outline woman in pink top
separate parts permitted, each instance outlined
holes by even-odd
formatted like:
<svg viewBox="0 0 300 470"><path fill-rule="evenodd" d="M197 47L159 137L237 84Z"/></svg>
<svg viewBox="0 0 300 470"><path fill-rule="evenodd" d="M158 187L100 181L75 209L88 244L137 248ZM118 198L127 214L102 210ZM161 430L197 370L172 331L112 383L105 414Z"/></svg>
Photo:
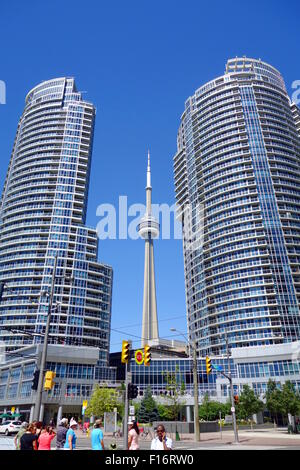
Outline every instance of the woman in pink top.
<svg viewBox="0 0 300 470"><path fill-rule="evenodd" d="M38 445L38 450L51 450L51 442L54 438L56 435L56 434L50 426L45 426L38 439L39 447Z"/></svg>
<svg viewBox="0 0 300 470"><path fill-rule="evenodd" d="M131 450L139 450L139 445L138 441L139 437L139 429L137 424L134 420L131 424L130 429L128 435L128 449Z"/></svg>

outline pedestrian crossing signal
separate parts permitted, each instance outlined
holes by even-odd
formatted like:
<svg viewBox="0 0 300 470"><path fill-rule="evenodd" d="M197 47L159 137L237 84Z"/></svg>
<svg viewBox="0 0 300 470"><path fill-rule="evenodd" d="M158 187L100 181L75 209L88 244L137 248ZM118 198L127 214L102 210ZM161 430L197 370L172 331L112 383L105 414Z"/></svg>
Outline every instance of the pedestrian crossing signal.
<svg viewBox="0 0 300 470"><path fill-rule="evenodd" d="M38 385L40 372L39 370L35 370L32 382L32 387L31 385L32 390L36 390L38 389Z"/></svg>

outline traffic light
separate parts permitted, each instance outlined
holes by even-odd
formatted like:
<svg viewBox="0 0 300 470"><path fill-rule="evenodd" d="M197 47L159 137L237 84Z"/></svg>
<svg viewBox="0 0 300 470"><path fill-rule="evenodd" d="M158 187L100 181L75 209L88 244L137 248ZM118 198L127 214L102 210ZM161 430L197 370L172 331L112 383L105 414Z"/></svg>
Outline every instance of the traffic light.
<svg viewBox="0 0 300 470"><path fill-rule="evenodd" d="M44 388L46 390L51 390L54 386L54 379L56 375L56 373L52 371L46 371L45 377Z"/></svg>
<svg viewBox="0 0 300 470"><path fill-rule="evenodd" d="M144 365L146 366L150 366L151 358L151 349L149 345L145 345L144 350Z"/></svg>
<svg viewBox="0 0 300 470"><path fill-rule="evenodd" d="M122 363L127 364L129 361L130 347L130 343L128 341L124 340L122 343L122 347L121 360Z"/></svg>
<svg viewBox="0 0 300 470"><path fill-rule="evenodd" d="M34 373L31 389L33 390L37 390L38 389L38 385L39 379L40 371L36 369Z"/></svg>
<svg viewBox="0 0 300 470"><path fill-rule="evenodd" d="M238 405L239 401L239 396L238 395L234 395L234 401L235 405Z"/></svg>
<svg viewBox="0 0 300 470"><path fill-rule="evenodd" d="M138 390L137 386L131 383L129 383L128 386L128 399L133 399L137 398L138 394Z"/></svg>
<svg viewBox="0 0 300 470"><path fill-rule="evenodd" d="M208 376L212 371L212 367L211 360L207 355L206 357L206 372Z"/></svg>
<svg viewBox="0 0 300 470"><path fill-rule="evenodd" d="M1 302L4 289L4 283L2 282L0 282L0 302Z"/></svg>

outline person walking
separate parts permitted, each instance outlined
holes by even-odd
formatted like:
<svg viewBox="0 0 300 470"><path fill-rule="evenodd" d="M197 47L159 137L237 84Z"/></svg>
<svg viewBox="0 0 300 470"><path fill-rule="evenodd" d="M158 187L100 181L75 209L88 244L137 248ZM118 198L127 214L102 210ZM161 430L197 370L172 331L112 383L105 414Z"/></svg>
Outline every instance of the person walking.
<svg viewBox="0 0 300 470"><path fill-rule="evenodd" d="M20 450L20 440L22 436L26 431L28 424L27 422L23 422L20 429L16 435L14 439L14 443L16 448L16 450Z"/></svg>
<svg viewBox="0 0 300 470"><path fill-rule="evenodd" d="M151 450L163 450L168 451L172 450L172 439L168 438L166 435L165 427L161 424L157 426L157 437L152 440L151 446Z"/></svg>
<svg viewBox="0 0 300 470"><path fill-rule="evenodd" d="M91 438L92 450L104 450L103 432L102 431L100 428L102 423L101 419L99 419L95 421L95 422L93 430L91 434Z"/></svg>
<svg viewBox="0 0 300 470"><path fill-rule="evenodd" d="M67 418L63 418L60 422L57 428L56 443L56 449L59 450L63 450L65 442L66 442L66 435L68 430L67 425L68 427L68 420Z"/></svg>
<svg viewBox="0 0 300 470"><path fill-rule="evenodd" d="M20 450L34 450L34 445L36 442L39 436L36 432L36 428L32 423L27 426L25 433L22 436L20 440Z"/></svg>
<svg viewBox="0 0 300 470"><path fill-rule="evenodd" d="M53 430L51 426L44 426L44 427L38 439L38 450L51 450L51 443L54 438L55 438L56 434Z"/></svg>
<svg viewBox="0 0 300 470"><path fill-rule="evenodd" d="M133 421L130 426L130 429L128 435L128 449L131 450L139 450L139 433L140 433L138 425L136 421Z"/></svg>
<svg viewBox="0 0 300 470"><path fill-rule="evenodd" d="M76 446L76 441L77 437L75 433L75 431L77 428L77 422L72 418L70 422L70 427L68 430L66 434L66 441L64 445L64 449L67 450L75 450Z"/></svg>

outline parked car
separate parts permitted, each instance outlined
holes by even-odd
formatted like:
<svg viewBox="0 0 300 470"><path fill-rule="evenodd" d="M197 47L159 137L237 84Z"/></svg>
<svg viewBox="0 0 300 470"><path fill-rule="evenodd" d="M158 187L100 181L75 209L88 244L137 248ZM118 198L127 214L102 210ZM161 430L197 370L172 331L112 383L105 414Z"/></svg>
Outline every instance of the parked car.
<svg viewBox="0 0 300 470"><path fill-rule="evenodd" d="M20 430L22 422L20 421L12 420L8 420L1 424L0 425L0 433L4 433L7 437L8 436L11 434L16 433Z"/></svg>

